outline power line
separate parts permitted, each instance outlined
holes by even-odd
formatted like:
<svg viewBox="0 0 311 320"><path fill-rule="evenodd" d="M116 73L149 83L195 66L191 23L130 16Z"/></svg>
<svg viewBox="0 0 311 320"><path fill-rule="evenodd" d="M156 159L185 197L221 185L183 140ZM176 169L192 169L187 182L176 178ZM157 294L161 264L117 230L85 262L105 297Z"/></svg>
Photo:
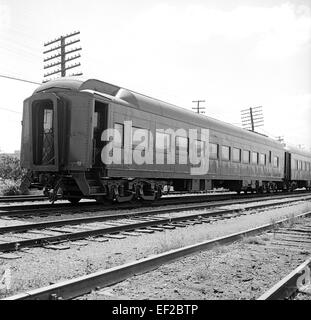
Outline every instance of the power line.
<svg viewBox="0 0 311 320"><path fill-rule="evenodd" d="M43 84L41 83L35 82L28 80L23 79L10 76L0 74L0 77L9 79L18 81L34 84L39 85Z"/></svg>
<svg viewBox="0 0 311 320"><path fill-rule="evenodd" d="M2 110L14 113L21 114L21 112L16 111L9 109L0 107L0 110Z"/></svg>

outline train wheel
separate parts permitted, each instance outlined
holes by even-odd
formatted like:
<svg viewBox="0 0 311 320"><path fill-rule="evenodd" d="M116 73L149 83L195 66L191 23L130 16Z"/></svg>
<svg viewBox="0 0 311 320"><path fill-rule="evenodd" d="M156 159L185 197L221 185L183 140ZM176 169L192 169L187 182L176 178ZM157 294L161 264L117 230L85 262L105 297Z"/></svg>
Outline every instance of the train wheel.
<svg viewBox="0 0 311 320"><path fill-rule="evenodd" d="M155 191L153 194L145 195L146 194L141 194L140 196L142 200L147 201L154 201L156 199L157 195L157 194Z"/></svg>
<svg viewBox="0 0 311 320"><path fill-rule="evenodd" d="M117 195L115 198L117 203L118 202L119 203L128 202L132 200L133 200L134 196L134 193L131 194L127 196L121 196Z"/></svg>
<svg viewBox="0 0 311 320"><path fill-rule="evenodd" d="M78 204L81 199L82 198L67 198L67 199L70 203L74 205Z"/></svg>
<svg viewBox="0 0 311 320"><path fill-rule="evenodd" d="M103 196L96 196L95 199L98 204L103 204L105 200L105 197Z"/></svg>
<svg viewBox="0 0 311 320"><path fill-rule="evenodd" d="M162 197L162 188L160 187L159 186L156 194L156 198L158 199Z"/></svg>

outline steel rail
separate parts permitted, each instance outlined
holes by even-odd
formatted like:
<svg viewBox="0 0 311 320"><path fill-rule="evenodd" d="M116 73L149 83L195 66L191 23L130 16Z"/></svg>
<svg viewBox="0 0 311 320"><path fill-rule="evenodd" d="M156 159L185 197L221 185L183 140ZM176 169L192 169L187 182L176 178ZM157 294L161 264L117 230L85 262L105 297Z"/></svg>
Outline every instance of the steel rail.
<svg viewBox="0 0 311 320"><path fill-rule="evenodd" d="M178 198L190 194L189 195L189 197L205 197L210 196L208 197L225 196L235 196L236 194L225 192L219 192L221 191L208 193L196 192L192 192L189 194L189 192L178 192L172 191L174 192L167 193L163 193L163 197L162 199L172 198L178 196ZM13 202L39 201L48 200L48 197L47 197L43 195L12 195L10 196L0 196L0 203ZM303 193L308 191L297 191Z"/></svg>
<svg viewBox="0 0 311 320"><path fill-rule="evenodd" d="M117 205L104 206L94 202L82 202L77 207L69 203L52 205L48 204L19 206L8 206L0 207L0 217L3 216L7 217L12 216L21 216L38 215L46 213L46 209L51 213L58 212L62 209L69 210L85 210L96 211L105 210L134 209L138 207L157 207L165 205L170 205L198 203L198 200L206 203L200 205L203 207L210 203L209 206L224 200L223 205L232 204L238 204L259 201L276 200L286 198L297 198L305 196L309 196L305 192L297 194L288 194L268 196L250 197L246 196L244 197L234 197L220 198L220 196L216 196L213 198L203 199L202 198L186 197L192 199L185 199L182 197L177 197L171 198L168 202L168 199L160 199L161 201L154 203L121 204ZM200 206L199 203L194 206Z"/></svg>
<svg viewBox="0 0 311 320"><path fill-rule="evenodd" d="M173 191L169 193L163 193L163 197L162 200L166 199L175 198L180 198L178 199L184 198L185 195L190 197L210 197L231 196L248 197L255 196L253 195L258 196L259 194L238 195L224 191L218 191L206 193L202 192L190 192L190 195L188 191L187 191L183 192ZM15 202L37 201L41 201L48 200L47 196L41 195L13 195L11 196L0 196L0 203ZM307 190L303 190L301 191L294 191L295 193L299 193L303 194L308 192ZM264 196L267 194L260 194L260 196ZM280 192L276 193L277 194Z"/></svg>
<svg viewBox="0 0 311 320"><path fill-rule="evenodd" d="M154 202L146 201L139 201L132 203L136 207L140 205L157 206L161 206L161 205L180 203L181 199L185 203L191 203L199 201L197 200L206 201L221 201L237 199L256 199L267 198L292 197L296 197L311 194L311 192L307 191L299 191L292 193L284 193L256 194L246 194L242 195L232 194L218 194L196 195L196 194L185 197L186 196L169 196L163 197ZM24 205L4 206L0 207L0 211L3 210L14 210L23 208L24 209L32 209L37 207L40 209L48 209L68 207L73 208L78 208L82 206L93 205L99 206L104 209L109 208L116 208L118 209L124 207L128 208L131 203L116 203L112 206L108 203L98 203L92 200L95 199L88 199L92 201L81 202L76 205L70 203L38 204Z"/></svg>
<svg viewBox="0 0 311 320"><path fill-rule="evenodd" d="M48 198L44 196L38 195L29 195L27 196L0 196L0 203L5 202L3 203L10 202L18 202L35 201L39 201L48 200Z"/></svg>
<svg viewBox="0 0 311 320"><path fill-rule="evenodd" d="M56 242L83 239L89 237L95 237L103 235L116 233L149 227L169 224L179 222L183 222L191 220L198 219L205 217L221 216L236 213L247 210L251 210L265 208L295 202L295 200L282 201L284 202L265 204L260 204L245 208L235 209L227 209L211 212L201 212L197 214L193 214L176 217L161 218L152 220L109 227L97 228L90 230L59 234L54 236L48 236L31 239L29 239L0 243L0 250L1 252L16 250L16 248L21 248L46 245L46 244ZM45 222L28 224L24 225L8 226L0 228L0 233L19 232L28 231L36 229L45 229L53 227L73 225L85 223L98 222L119 218L129 218L134 216L138 218L141 216L146 215L172 212L176 212L175 208L168 209L156 210L152 211L129 213L117 215L89 217Z"/></svg>
<svg viewBox="0 0 311 320"><path fill-rule="evenodd" d="M311 257L308 259L280 281L262 295L256 300L282 300L289 299L293 294L299 290L298 280L301 275L305 272L308 267L310 271L311 265ZM311 288L311 284L309 284L310 286Z"/></svg>
<svg viewBox="0 0 311 320"><path fill-rule="evenodd" d="M63 209L83 209L86 207L94 208L93 207L99 206L99 204L95 202L82 202L77 206L70 204L72 203L67 203L47 204L39 204L21 205L5 206L1 206L0 209L0 216L11 215L26 215L33 214L33 215L37 212L41 213L44 212L48 211L52 212Z"/></svg>
<svg viewBox="0 0 311 320"><path fill-rule="evenodd" d="M72 299L90 293L92 290L112 285L122 281L134 275L150 271L160 266L171 262L179 258L204 250L208 250L220 245L226 245L241 239L246 236L256 235L272 229L277 225L281 225L292 220L288 218L270 224L266 224L261 226L236 233L191 245L156 255L109 269L103 270L87 275L64 281L55 284L18 294L2 299L3 300L29 300ZM295 218L303 218L311 215L311 211L295 216Z"/></svg>

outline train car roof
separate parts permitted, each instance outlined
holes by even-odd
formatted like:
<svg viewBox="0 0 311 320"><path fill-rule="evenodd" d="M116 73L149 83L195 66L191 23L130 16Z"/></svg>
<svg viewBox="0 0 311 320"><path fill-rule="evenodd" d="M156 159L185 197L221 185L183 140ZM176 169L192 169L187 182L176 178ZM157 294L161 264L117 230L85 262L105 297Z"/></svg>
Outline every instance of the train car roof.
<svg viewBox="0 0 311 320"><path fill-rule="evenodd" d="M212 129L216 129L230 135L234 134L236 136L240 138L247 138L252 141L264 144L278 148L284 149L282 144L266 136L245 130L233 125L210 117L200 115L188 110L148 96L108 83L94 79L83 80L71 77L72 78L62 78L44 83L34 91L34 94L44 91L50 91L54 89L81 91L90 91L108 96L113 100L119 101L123 101L128 105L134 108L147 112L152 113L176 120L184 121L200 127L205 127L208 125Z"/></svg>
<svg viewBox="0 0 311 320"><path fill-rule="evenodd" d="M285 145L287 146L285 147L286 151L291 152L289 153L296 154L302 156L307 157L311 159L311 152L305 151L307 150L300 149L297 147L289 145Z"/></svg>

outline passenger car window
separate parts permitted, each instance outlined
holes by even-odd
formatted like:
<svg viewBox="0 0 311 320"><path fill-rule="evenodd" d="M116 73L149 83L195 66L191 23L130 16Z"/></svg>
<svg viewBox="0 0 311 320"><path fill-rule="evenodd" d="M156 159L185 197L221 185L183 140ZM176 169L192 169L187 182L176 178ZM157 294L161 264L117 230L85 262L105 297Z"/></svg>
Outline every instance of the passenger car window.
<svg viewBox="0 0 311 320"><path fill-rule="evenodd" d="M302 161L298 160L298 170L302 170Z"/></svg>
<svg viewBox="0 0 311 320"><path fill-rule="evenodd" d="M219 155L219 146L218 144L210 143L209 146L209 155L210 159L218 159Z"/></svg>
<svg viewBox="0 0 311 320"><path fill-rule="evenodd" d="M146 140L146 148L148 148L149 144L149 130L147 129L136 127L133 126L132 129L132 142L133 148L137 147L140 144ZM143 149L145 149L144 147Z"/></svg>
<svg viewBox="0 0 311 320"><path fill-rule="evenodd" d="M43 125L44 127L44 132L50 132L52 130L53 126L53 109L44 109L44 121Z"/></svg>
<svg viewBox="0 0 311 320"><path fill-rule="evenodd" d="M222 146L222 160L229 161L230 159L230 147L228 146Z"/></svg>
<svg viewBox="0 0 311 320"><path fill-rule="evenodd" d="M266 165L266 154L260 154L260 160L259 161L261 165Z"/></svg>
<svg viewBox="0 0 311 320"><path fill-rule="evenodd" d="M189 148L188 138L184 137L181 137L177 136L176 139L176 163L183 164L187 164Z"/></svg>
<svg viewBox="0 0 311 320"><path fill-rule="evenodd" d="M279 168L279 157L276 157L276 155L273 159L273 166L277 168L278 166Z"/></svg>
<svg viewBox="0 0 311 320"><path fill-rule="evenodd" d="M170 150L170 135L166 133L156 131L156 149L159 151L163 151L163 152L168 150L169 148Z"/></svg>
<svg viewBox="0 0 311 320"><path fill-rule="evenodd" d="M194 144L196 152L197 152L197 156L200 157L204 149L204 141L196 140L194 140Z"/></svg>
<svg viewBox="0 0 311 320"><path fill-rule="evenodd" d="M297 168L295 159L292 158L291 161L291 168L292 170L296 170Z"/></svg>
<svg viewBox="0 0 311 320"><path fill-rule="evenodd" d="M179 150L182 151L186 151L188 154L188 138L184 137L181 137L177 136L176 139L176 150L179 151Z"/></svg>
<svg viewBox="0 0 311 320"><path fill-rule="evenodd" d="M241 162L241 149L237 148L233 148L232 159L235 162Z"/></svg>
<svg viewBox="0 0 311 320"><path fill-rule="evenodd" d="M250 163L250 151L247 150L243 150L243 163L248 164Z"/></svg>
<svg viewBox="0 0 311 320"><path fill-rule="evenodd" d="M256 152L252 152L252 163L254 164L258 164L258 153Z"/></svg>

